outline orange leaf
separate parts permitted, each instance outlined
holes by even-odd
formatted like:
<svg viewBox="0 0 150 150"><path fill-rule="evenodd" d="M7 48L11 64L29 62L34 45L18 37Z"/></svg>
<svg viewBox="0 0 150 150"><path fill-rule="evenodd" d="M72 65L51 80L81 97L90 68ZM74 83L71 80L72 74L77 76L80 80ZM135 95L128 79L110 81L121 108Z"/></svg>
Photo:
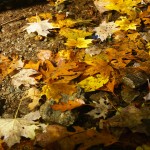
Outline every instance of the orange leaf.
<svg viewBox="0 0 150 150"><path fill-rule="evenodd" d="M32 69L38 71L39 67L39 66L41 62L39 61L36 63L30 60L24 67L24 68L28 69Z"/></svg>
<svg viewBox="0 0 150 150"><path fill-rule="evenodd" d="M59 110L63 112L69 110L71 110L84 104L86 103L81 99L76 99L74 100L68 100L68 102L67 103L61 102L62 103L52 105L51 108L54 110Z"/></svg>

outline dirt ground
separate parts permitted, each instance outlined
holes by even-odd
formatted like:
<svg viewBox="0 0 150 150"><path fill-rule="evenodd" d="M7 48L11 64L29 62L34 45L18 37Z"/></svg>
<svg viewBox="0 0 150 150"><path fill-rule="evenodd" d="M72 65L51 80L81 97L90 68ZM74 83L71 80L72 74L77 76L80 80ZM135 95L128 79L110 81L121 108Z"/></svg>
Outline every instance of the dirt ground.
<svg viewBox="0 0 150 150"><path fill-rule="evenodd" d="M26 18L28 18L37 14L48 12L55 14L59 11L44 2L39 4L29 5L25 7L14 8L14 6L10 9L5 10L0 12L0 24L3 24L2 27L0 34L0 52L5 55L10 57L11 58L14 54L19 56L19 58L26 60L36 60L38 50L51 50L56 52L60 49L63 49L63 45L60 37L54 37L53 39L53 36L48 37L41 41L37 40L34 39L35 35L34 33L30 35L26 32L23 30L25 26L27 23ZM5 101L5 112L2 116L8 118L13 116L15 111L16 111L18 101L22 96L23 89L17 90L12 87L9 82L9 79L7 80L8 79L4 80L1 86L1 90L0 93L3 104ZM90 0L88 1L74 1L73 3L69 4L63 8L63 12L71 11L72 18L79 18L88 19L95 18L95 23L97 22L96 18L97 18L98 13L95 8L93 10L94 5L92 4ZM22 109L24 110L20 113L26 114L28 111L24 108ZM89 14L90 15L87 15L87 11L88 13L90 9L91 10ZM22 104L23 106L24 107L25 104ZM82 12L83 13L78 13L78 12Z"/></svg>

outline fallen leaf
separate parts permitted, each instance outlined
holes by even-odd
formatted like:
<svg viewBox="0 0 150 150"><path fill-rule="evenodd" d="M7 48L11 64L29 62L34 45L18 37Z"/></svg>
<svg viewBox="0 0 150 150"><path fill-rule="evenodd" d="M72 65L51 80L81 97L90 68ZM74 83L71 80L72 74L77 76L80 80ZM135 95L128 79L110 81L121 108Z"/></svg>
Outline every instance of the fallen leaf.
<svg viewBox="0 0 150 150"><path fill-rule="evenodd" d="M60 102L57 104L52 105L51 108L54 110L59 110L63 112L69 110L71 110L80 106L86 103L81 99L76 99L74 100L69 100L65 103L66 102Z"/></svg>
<svg viewBox="0 0 150 150"><path fill-rule="evenodd" d="M74 40L76 39L68 39L66 43L64 44L70 47L84 48L86 48L90 46L88 45L92 43L92 39L76 38L78 39Z"/></svg>
<svg viewBox="0 0 150 150"><path fill-rule="evenodd" d="M27 61L24 67L26 69L32 69L38 71L39 67L41 62L40 61L36 62L34 62L30 60L28 63Z"/></svg>
<svg viewBox="0 0 150 150"><path fill-rule="evenodd" d="M109 10L110 9L108 9L104 6L106 6L111 2L104 0L95 0L94 3L94 4L99 12L102 13Z"/></svg>
<svg viewBox="0 0 150 150"><path fill-rule="evenodd" d="M55 27L51 24L53 23L49 23L48 20L42 20L44 21L39 20L41 21L31 23L27 23L30 25L23 30L26 30L28 33L29 34L33 32L37 32L39 36L40 35L43 36L48 36L46 35L50 32L48 30L56 28L57 28L59 27Z"/></svg>
<svg viewBox="0 0 150 150"><path fill-rule="evenodd" d="M59 83L55 84L45 85L42 87L42 91L41 95L46 95L47 99L51 100L49 99L53 98L57 103L59 100L62 96L62 94L64 94L71 95L77 91L76 86L77 85L71 85L64 83Z"/></svg>
<svg viewBox="0 0 150 150"><path fill-rule="evenodd" d="M95 27L93 31L95 31L97 36L99 37L97 38L100 38L102 42L108 38L106 37L110 37L113 33L117 31L118 29L116 25L112 20L112 22L108 22L108 23L105 21L104 21L97 27Z"/></svg>
<svg viewBox="0 0 150 150"><path fill-rule="evenodd" d="M74 132L69 132L65 127L57 125L49 125L47 128L47 132L45 133L40 134L36 136L36 144L44 148L51 150L57 149L66 150L74 150L76 146L78 146L78 150L86 150L91 147L95 145L103 144L104 146L108 146L116 142L117 142L117 140L114 136L109 133L105 131L97 132L96 130L92 129L84 130L83 128L79 127L74 127Z"/></svg>
<svg viewBox="0 0 150 150"><path fill-rule="evenodd" d="M31 112L25 115L23 118L29 121L33 121L38 120L41 116L39 111L33 111L35 112Z"/></svg>
<svg viewBox="0 0 150 150"><path fill-rule="evenodd" d="M48 50L40 50L37 55L38 59L42 60L43 63L45 60L49 60L52 56L53 58L53 54L52 51Z"/></svg>
<svg viewBox="0 0 150 150"><path fill-rule="evenodd" d="M11 77L12 81L11 80L12 86L13 84L16 88L20 88L18 87L23 84L25 86L27 86L34 85L38 82L32 77L29 76L39 73L38 72L32 69L21 69L19 73L16 74Z"/></svg>
<svg viewBox="0 0 150 150"><path fill-rule="evenodd" d="M85 92L87 92L93 91L97 90L109 81L109 76L103 76L100 74L95 75L97 76L90 76L86 78L77 84L85 90Z"/></svg>
<svg viewBox="0 0 150 150"><path fill-rule="evenodd" d="M26 120L26 119L17 118L15 119L0 119L0 136L1 138L4 137L3 141L6 142L9 147L10 147L16 143L19 143L21 138L21 136L32 139L34 139L35 135L35 129L38 129L39 128L38 125L34 125L36 124L35 122Z"/></svg>
<svg viewBox="0 0 150 150"><path fill-rule="evenodd" d="M105 119L106 118L109 111L110 108L111 110L112 106L110 104L108 99L103 99L105 98L100 97L99 101L97 102L94 101L93 103L95 104L95 108L89 112L87 114L95 118L98 118L103 117Z"/></svg>
<svg viewBox="0 0 150 150"><path fill-rule="evenodd" d="M39 105L39 101L41 97L41 93L37 88L33 87L29 89L25 92L25 93L23 97L23 99L29 98L33 99L32 100L31 104L30 102L28 106L30 110L32 110L37 106Z"/></svg>
<svg viewBox="0 0 150 150"><path fill-rule="evenodd" d="M59 33L60 35L64 36L69 39L86 38L84 37L92 35L92 32L87 32L83 30L75 29L66 28L62 28Z"/></svg>

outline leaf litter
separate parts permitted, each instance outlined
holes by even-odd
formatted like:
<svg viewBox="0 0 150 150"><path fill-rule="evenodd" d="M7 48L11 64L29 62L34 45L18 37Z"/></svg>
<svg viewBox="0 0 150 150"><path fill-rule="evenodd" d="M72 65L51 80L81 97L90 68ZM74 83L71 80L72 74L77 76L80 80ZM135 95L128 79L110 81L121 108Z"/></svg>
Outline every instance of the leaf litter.
<svg viewBox="0 0 150 150"><path fill-rule="evenodd" d="M149 39L147 34L149 31L149 1L119 0L120 1L111 0L100 0L76 1L72 0L58 1L49 1L48 4L36 6L29 6L34 10L26 8L15 10L10 10L10 13L16 14L20 11L20 16L24 11L26 20L18 20L2 26L1 46L2 52L0 56L0 67L1 99L4 104L0 108L5 110L1 114L1 120L0 133L2 140L2 149L4 141L12 150L16 146L22 146L23 138L34 140L36 144L42 148L62 149L67 150L69 145L69 149L92 149L92 146L106 150L113 147L122 149L128 146L129 149L137 149L145 147L149 147L150 143L146 139L149 139L150 133L148 129L149 125L149 74L150 76ZM130 130L132 136L136 133L138 135L144 134L146 142L137 142L132 146L130 142L122 143L121 137L125 137ZM4 15L5 19L10 17L3 11L0 15ZM13 119L10 113L15 116ZM6 38L6 43L2 40ZM0 21L4 22L3 17ZM46 133L41 134L42 130ZM11 138L12 134L15 138ZM68 129L73 129L73 132ZM129 94L131 90L133 93Z"/></svg>

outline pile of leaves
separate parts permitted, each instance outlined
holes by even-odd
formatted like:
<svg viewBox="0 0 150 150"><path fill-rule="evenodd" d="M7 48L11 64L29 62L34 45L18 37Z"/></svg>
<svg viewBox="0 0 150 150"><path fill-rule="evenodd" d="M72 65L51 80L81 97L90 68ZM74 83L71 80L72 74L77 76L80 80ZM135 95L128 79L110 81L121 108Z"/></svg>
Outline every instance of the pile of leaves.
<svg viewBox="0 0 150 150"><path fill-rule="evenodd" d="M99 14L100 20L98 27L92 23L93 18L86 20L82 18L72 19L67 12L58 12L55 14L47 13L37 14L33 17L27 18L28 24L24 28L24 32L30 33L35 32L36 34L35 39L40 41L48 37L53 33L57 36L61 37L64 48L56 51L46 50L40 50L37 54L37 61L29 60L22 60L17 56L12 56L11 59L1 54L0 57L0 82L4 81L6 77L10 76L11 84L17 89L23 86L27 88L20 101L20 105L26 98L32 99L28 106L31 112L22 118L16 118L20 107L19 104L15 117L10 119L0 119L0 126L1 146L3 150L3 141L10 147L17 143L19 143L22 137L33 139L36 137L36 144L46 149L60 149L64 150L77 148L78 149L87 149L93 146L98 145L106 148L120 142L125 143L122 139L123 133L136 136L140 134L148 138L150 135L149 127L150 111L149 107L150 93L150 85L149 81L150 71L150 41L149 34L150 21L149 17L150 13L150 1L132 0L94 0L93 3ZM70 127L71 131L64 127L56 124L50 125L46 121L42 123L39 119L43 116L39 110L41 106L40 100L44 97L50 104L48 109L55 111L59 111L62 115L66 112L72 112L77 111L79 115L78 119L70 124L66 125ZM129 142L130 148L143 149L150 149L150 143L146 141L139 143L134 144ZM51 6L58 9L60 5L66 5L73 2L71 1L58 0L49 2ZM84 127L85 123L80 123L80 117L86 118L87 116L95 123L89 127ZM132 98L127 96L128 92L130 94L140 90L144 87L144 94L135 94ZM132 71L134 77L128 78ZM123 91L126 95L123 99ZM30 144L33 146L33 140ZM87 110L84 112L81 110Z"/></svg>

